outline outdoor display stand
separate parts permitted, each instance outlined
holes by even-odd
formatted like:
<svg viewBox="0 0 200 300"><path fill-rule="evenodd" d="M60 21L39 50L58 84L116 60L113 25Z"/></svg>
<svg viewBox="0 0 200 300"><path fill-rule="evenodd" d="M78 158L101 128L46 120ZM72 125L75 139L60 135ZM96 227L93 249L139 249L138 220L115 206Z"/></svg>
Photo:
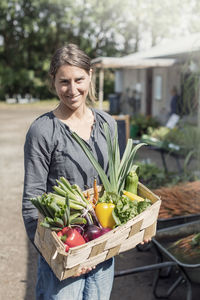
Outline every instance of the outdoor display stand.
<svg viewBox="0 0 200 300"><path fill-rule="evenodd" d="M198 220L200 220L200 180L179 184L172 187L162 187L155 190L154 191L157 195L161 197L162 203L159 213L157 228L160 229L178 225Z"/></svg>
<svg viewBox="0 0 200 300"><path fill-rule="evenodd" d="M167 166L166 157L170 155L170 156L174 157L175 160L177 165L177 168L180 174L182 172L182 168L180 162L180 158L184 157L182 150L179 146L172 143L168 143L164 141L161 141L153 137L143 134L140 140L134 140L134 144L139 144L137 143L143 142L147 144L148 145L148 149L152 150L157 151L160 153L162 161L163 166L166 173L169 171Z"/></svg>

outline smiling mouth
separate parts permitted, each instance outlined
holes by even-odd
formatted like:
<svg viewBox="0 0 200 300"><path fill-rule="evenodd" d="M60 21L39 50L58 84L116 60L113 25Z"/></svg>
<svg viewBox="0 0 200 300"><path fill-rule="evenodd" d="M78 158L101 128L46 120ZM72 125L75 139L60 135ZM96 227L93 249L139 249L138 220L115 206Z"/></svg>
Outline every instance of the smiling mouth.
<svg viewBox="0 0 200 300"><path fill-rule="evenodd" d="M67 100L68 99L72 101L76 101L77 99L80 95L79 93L78 95L74 96L67 96Z"/></svg>

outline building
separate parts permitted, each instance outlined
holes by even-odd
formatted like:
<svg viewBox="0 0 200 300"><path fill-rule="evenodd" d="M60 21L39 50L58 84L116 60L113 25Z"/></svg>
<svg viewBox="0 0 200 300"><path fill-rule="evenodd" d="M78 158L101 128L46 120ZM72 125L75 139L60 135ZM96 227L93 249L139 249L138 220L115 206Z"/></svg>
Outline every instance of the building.
<svg viewBox="0 0 200 300"><path fill-rule="evenodd" d="M125 114L129 114L140 113L157 117L162 121L165 122L169 115L171 95L170 92L175 85L188 110L193 109L193 118L197 120L200 115L199 109L199 91L200 57L200 32L192 35L173 40L169 40L146 51L136 53L119 58L111 57L100 57L93 60L94 64L99 71L99 93L100 107L103 100L103 76L105 68L111 68L115 69L115 94L120 95L120 113Z"/></svg>

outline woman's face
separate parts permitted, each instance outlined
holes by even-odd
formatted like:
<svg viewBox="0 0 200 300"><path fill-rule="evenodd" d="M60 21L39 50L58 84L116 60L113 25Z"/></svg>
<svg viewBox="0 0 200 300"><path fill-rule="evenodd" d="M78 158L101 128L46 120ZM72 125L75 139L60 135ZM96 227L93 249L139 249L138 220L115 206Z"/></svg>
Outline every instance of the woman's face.
<svg viewBox="0 0 200 300"><path fill-rule="evenodd" d="M89 74L83 69L75 66L71 66L66 64L66 65L61 66L58 70L55 77L55 88L58 96L60 100L60 104L65 106L69 109L71 110L75 110L80 107L80 106L85 104L88 93L91 77L91 70Z"/></svg>

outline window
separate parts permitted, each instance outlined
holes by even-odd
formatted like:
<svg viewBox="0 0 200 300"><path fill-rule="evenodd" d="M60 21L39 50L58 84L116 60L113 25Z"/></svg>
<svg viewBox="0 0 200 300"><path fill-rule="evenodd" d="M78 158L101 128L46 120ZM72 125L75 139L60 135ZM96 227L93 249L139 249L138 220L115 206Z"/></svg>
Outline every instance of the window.
<svg viewBox="0 0 200 300"><path fill-rule="evenodd" d="M160 75L156 75L155 78L154 93L154 98L157 100L162 100L162 76Z"/></svg>

